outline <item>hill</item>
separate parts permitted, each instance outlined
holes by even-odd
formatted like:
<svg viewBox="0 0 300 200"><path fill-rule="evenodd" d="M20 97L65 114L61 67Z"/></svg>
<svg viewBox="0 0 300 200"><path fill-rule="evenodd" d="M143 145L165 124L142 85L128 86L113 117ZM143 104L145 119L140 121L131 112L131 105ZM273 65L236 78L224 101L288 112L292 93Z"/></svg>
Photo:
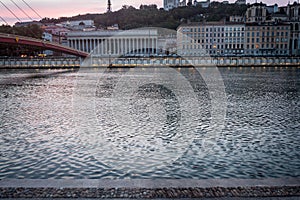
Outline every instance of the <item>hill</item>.
<svg viewBox="0 0 300 200"><path fill-rule="evenodd" d="M209 8L203 8L200 6L189 6L176 8L169 11L166 11L162 9L158 9L156 5L141 5L139 9L133 8L135 7L125 5L119 10L114 12L101 14L91 14L79 15L72 17L63 17L56 19L45 18L40 22L47 23L58 23L63 21L80 20L94 20L96 27L99 28L110 26L114 24L118 24L120 28L125 30L128 29L137 28L146 26L150 26L161 27L171 29L175 29L183 22L191 21L192 22L199 22L204 20L209 21L218 21L222 19L227 18L232 15L243 15L247 9L246 5L227 4L223 4L218 2L212 2Z"/></svg>

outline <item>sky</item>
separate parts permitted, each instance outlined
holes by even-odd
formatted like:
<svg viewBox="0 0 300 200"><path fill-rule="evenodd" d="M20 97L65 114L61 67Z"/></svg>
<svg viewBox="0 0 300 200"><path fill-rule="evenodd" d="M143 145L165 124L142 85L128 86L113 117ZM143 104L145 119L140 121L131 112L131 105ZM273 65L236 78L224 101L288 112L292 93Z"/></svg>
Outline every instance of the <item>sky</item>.
<svg viewBox="0 0 300 200"><path fill-rule="evenodd" d="M104 13L107 8L107 0L23 0L26 2L34 9L36 10L38 14L44 17L54 18L74 16L79 14L94 13ZM21 0L0 0L0 24L6 24L1 18L11 25L18 21L1 3L5 4L11 11L13 11L22 22L27 21L32 21L12 2L15 2L19 7L25 11L25 13L35 20L39 20L40 18ZM131 5L137 8L142 4L156 4L159 8L163 6L163 0L111 0L112 6L113 11L119 10L123 5ZM262 2L267 4L272 5L276 3L280 6L288 5L289 0L262 0ZM247 3L254 3L256 0L247 0ZM236 1L234 0L229 0L230 4ZM259 3L261 0L257 0ZM289 1L293 3L293 0ZM218 1L223 1L221 0L215 0Z"/></svg>

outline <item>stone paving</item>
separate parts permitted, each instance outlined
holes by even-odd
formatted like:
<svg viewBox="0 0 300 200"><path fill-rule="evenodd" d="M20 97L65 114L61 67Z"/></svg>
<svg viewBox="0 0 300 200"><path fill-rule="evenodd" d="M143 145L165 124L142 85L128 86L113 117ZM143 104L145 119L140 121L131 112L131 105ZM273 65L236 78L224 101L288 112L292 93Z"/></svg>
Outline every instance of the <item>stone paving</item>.
<svg viewBox="0 0 300 200"><path fill-rule="evenodd" d="M11 180L0 180L0 198L92 198L111 199L115 198L122 199L160 199L197 198L211 198L220 197L224 198L241 197L300 197L300 178L287 178L285 179L218 179L196 180L182 180L178 179L172 180L149 180L145 179L137 180L94 180L88 179L84 180L54 180L56 179L34 180L19 179Z"/></svg>

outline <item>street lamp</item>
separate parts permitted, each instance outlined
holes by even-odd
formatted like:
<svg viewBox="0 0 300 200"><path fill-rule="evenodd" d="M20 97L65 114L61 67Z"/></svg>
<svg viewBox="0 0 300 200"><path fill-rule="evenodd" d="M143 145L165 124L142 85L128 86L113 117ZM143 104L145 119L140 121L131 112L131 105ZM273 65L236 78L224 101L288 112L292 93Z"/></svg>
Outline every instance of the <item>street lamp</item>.
<svg viewBox="0 0 300 200"><path fill-rule="evenodd" d="M111 58L111 51L109 49L108 54L109 52L109 58L108 67L112 67Z"/></svg>

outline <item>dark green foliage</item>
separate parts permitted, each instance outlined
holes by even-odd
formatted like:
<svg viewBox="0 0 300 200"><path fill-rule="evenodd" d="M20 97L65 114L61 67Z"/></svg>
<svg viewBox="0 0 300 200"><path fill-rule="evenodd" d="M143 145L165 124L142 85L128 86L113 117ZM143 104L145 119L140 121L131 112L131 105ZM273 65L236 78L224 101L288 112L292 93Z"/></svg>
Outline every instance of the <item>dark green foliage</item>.
<svg viewBox="0 0 300 200"><path fill-rule="evenodd" d="M13 27L5 25L0 26L0 32L3 33L13 34L18 35L31 37L41 39L42 37L43 30L37 25L34 24L26 27L17 27L13 26Z"/></svg>

